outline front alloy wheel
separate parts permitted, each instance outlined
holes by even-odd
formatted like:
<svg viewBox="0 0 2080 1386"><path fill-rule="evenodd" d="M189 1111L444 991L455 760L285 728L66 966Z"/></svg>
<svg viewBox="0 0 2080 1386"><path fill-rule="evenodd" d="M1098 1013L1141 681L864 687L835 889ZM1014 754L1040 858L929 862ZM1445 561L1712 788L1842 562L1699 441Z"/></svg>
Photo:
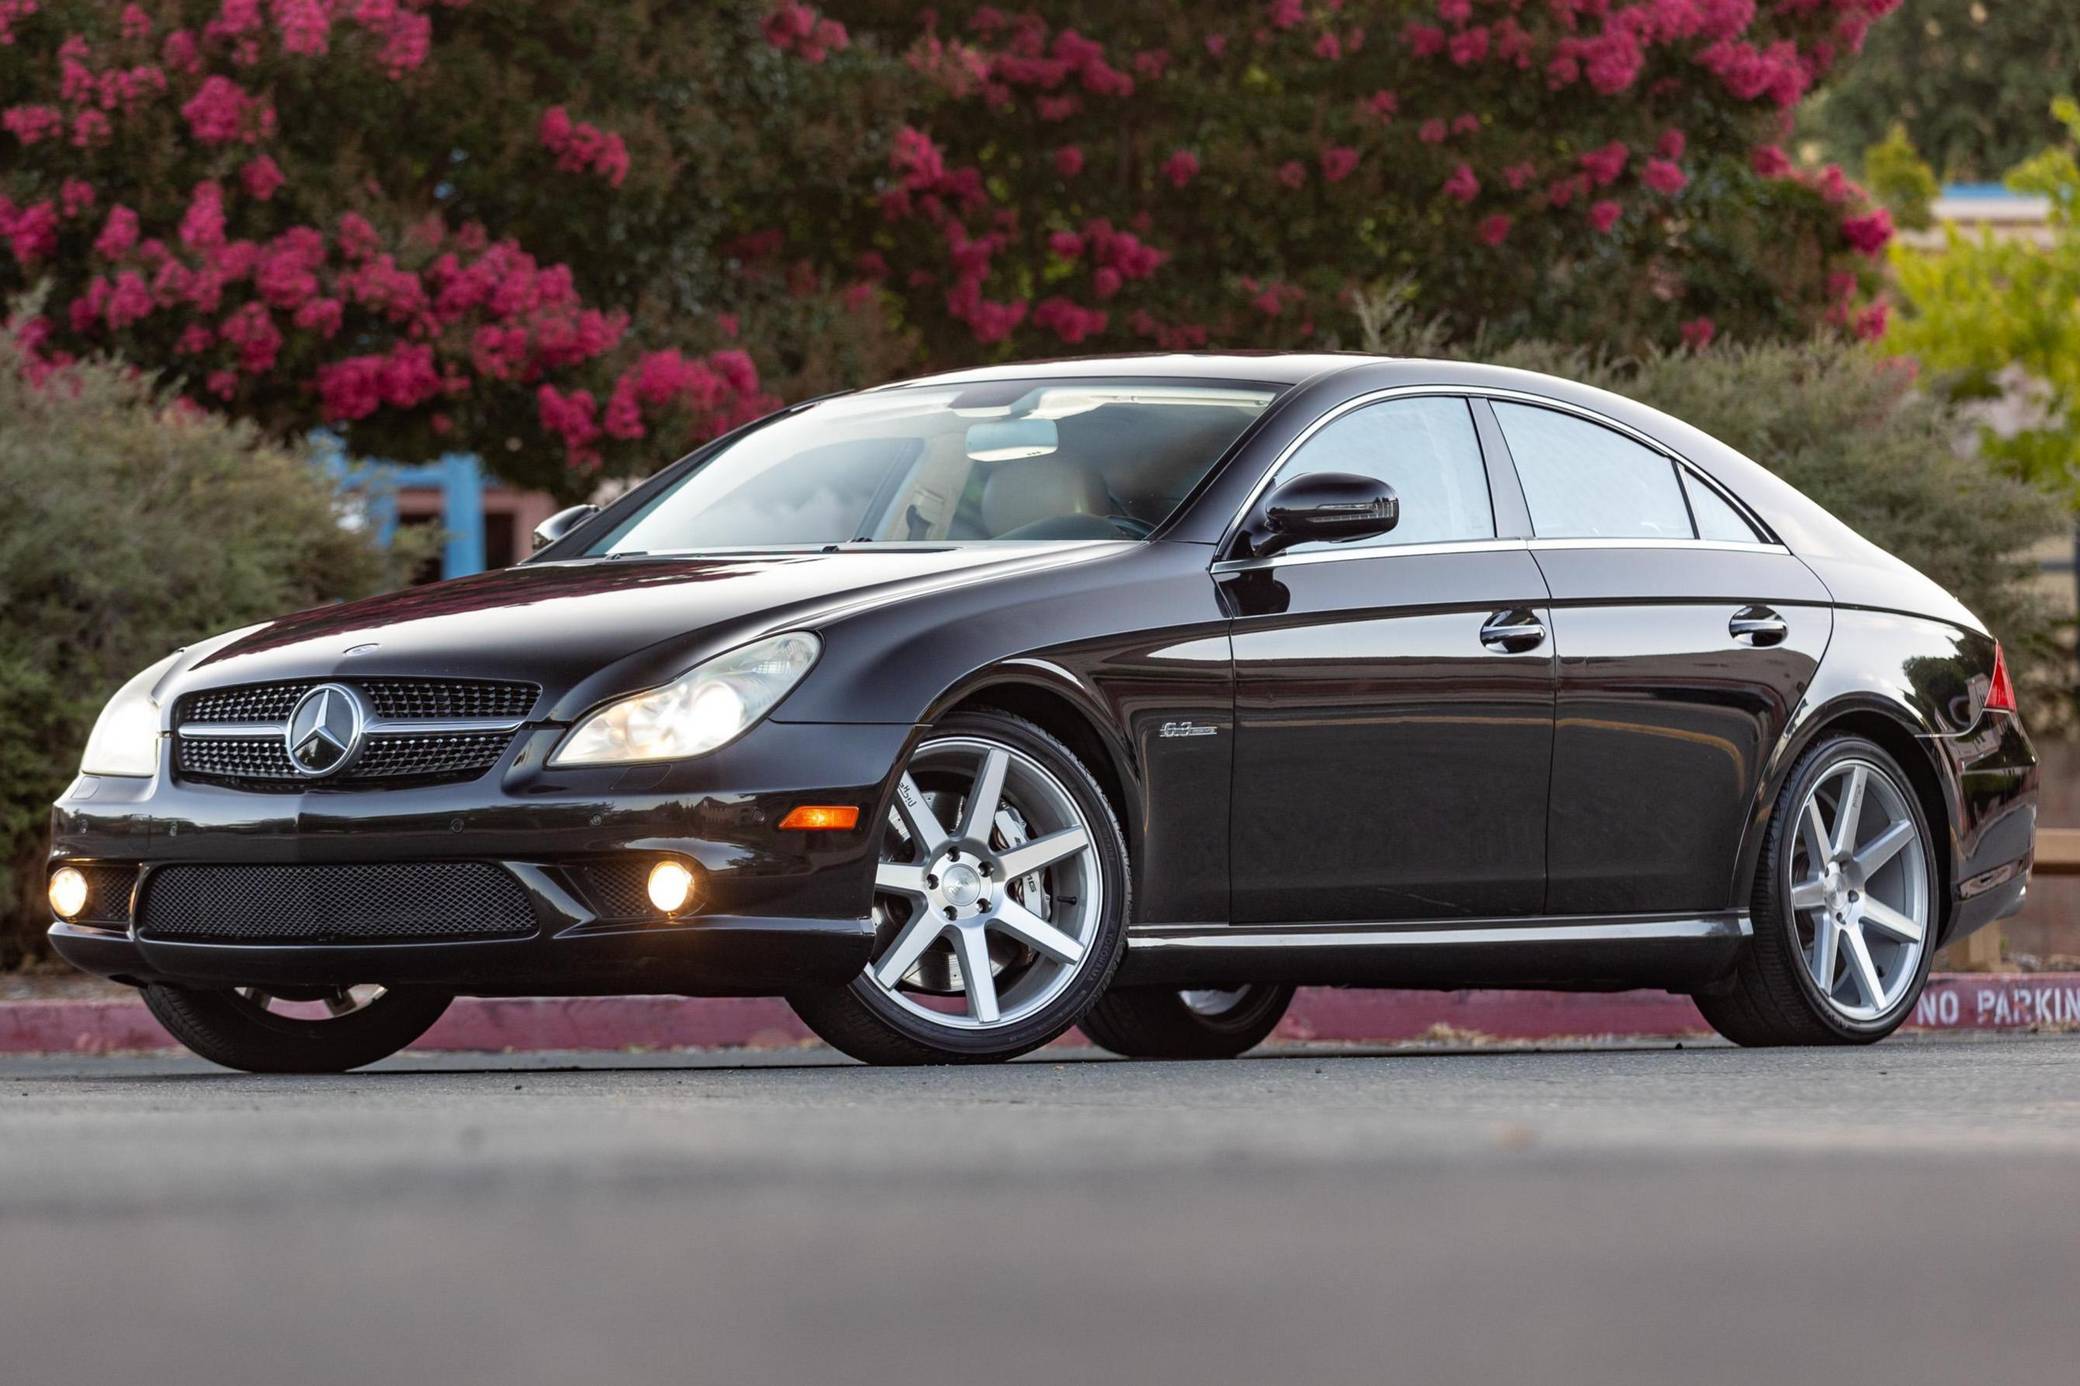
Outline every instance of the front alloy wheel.
<svg viewBox="0 0 2080 1386"><path fill-rule="evenodd" d="M792 998L797 1011L821 1037L852 1056L876 1063L974 1062L1008 1058L1048 1042L1075 1022L1108 980L1120 954L1128 891L1125 850L1114 816L1092 776L1067 748L1036 726L1001 713L971 713L951 718L915 749L885 825L875 880L876 940L871 962L850 988Z"/></svg>

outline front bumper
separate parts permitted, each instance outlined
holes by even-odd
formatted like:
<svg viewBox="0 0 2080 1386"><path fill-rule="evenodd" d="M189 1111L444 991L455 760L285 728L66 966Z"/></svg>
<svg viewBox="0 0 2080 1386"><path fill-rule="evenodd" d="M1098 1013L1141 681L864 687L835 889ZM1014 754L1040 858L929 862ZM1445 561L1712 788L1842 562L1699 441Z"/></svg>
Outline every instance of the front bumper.
<svg viewBox="0 0 2080 1386"><path fill-rule="evenodd" d="M164 766L151 780L81 777L54 808L52 866L79 863L118 879L137 867L129 900L49 930L55 951L86 971L128 982L204 986L325 987L373 982L481 995L667 993L695 995L772 994L850 978L866 965L874 938L870 913L879 824L915 730L910 726L767 723L722 750L690 762L623 769L550 769L546 762L563 729L550 726L523 732L494 771L468 783L412 788L255 793L180 781ZM257 866L396 865L435 862L489 863L523 887L535 924L526 936L397 940L329 937L250 941L154 936L153 873L178 864ZM666 855L698 864L702 887L695 910L672 918L603 912L587 871L604 863L648 863ZM861 825L852 831L782 831L775 826L792 806L807 802L859 804Z"/></svg>

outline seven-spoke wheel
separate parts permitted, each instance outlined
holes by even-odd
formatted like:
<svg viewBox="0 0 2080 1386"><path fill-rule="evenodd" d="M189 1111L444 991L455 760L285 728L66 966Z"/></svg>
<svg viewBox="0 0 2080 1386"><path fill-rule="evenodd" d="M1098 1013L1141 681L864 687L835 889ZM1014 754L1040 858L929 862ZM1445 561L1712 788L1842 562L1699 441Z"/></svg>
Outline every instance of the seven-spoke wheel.
<svg viewBox="0 0 2080 1386"><path fill-rule="evenodd" d="M1128 890L1124 846L1110 809L1089 773L1066 748L1038 728L1003 714L975 713L952 718L914 750L885 827L876 880L876 943L870 966L848 989L793 998L805 1021L837 1047L873 1063L991 1061L1031 1049L1069 1028L1110 974L1119 954Z"/></svg>
<svg viewBox="0 0 2080 1386"><path fill-rule="evenodd" d="M1718 1031L1742 1044L1857 1043L1883 1038L1902 1022L1928 975L1938 917L1933 852L1923 811L1904 772L1884 750L1860 737L1830 737L1805 754L1780 794L1758 870L1753 916L1756 936L1727 993L1698 997L1699 1008Z"/></svg>

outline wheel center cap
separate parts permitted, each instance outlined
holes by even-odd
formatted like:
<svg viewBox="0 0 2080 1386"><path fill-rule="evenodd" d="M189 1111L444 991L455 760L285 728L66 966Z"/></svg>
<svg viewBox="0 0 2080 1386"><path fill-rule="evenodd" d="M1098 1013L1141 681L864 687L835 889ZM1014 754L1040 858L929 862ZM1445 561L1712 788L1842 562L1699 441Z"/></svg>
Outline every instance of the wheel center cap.
<svg viewBox="0 0 2080 1386"><path fill-rule="evenodd" d="M984 894L984 884L980 875L974 868L963 863L951 863L944 866L939 873L941 892L950 904L964 908L975 904Z"/></svg>

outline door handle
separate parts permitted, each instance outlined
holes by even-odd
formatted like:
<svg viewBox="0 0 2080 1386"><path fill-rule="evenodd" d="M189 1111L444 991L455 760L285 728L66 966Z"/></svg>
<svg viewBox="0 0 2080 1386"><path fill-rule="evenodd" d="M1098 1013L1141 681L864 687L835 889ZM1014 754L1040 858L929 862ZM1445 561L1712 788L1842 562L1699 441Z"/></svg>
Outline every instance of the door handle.
<svg viewBox="0 0 2080 1386"><path fill-rule="evenodd" d="M1750 605L1737 610L1729 621L1729 632L1734 640L1747 645L1761 647L1780 645L1788 636L1788 625L1776 612L1766 606Z"/></svg>
<svg viewBox="0 0 2080 1386"><path fill-rule="evenodd" d="M1481 642L1490 649L1506 653L1517 653L1532 650L1544 643L1547 635L1546 628L1530 610L1513 609L1495 613L1482 627L1480 633Z"/></svg>

